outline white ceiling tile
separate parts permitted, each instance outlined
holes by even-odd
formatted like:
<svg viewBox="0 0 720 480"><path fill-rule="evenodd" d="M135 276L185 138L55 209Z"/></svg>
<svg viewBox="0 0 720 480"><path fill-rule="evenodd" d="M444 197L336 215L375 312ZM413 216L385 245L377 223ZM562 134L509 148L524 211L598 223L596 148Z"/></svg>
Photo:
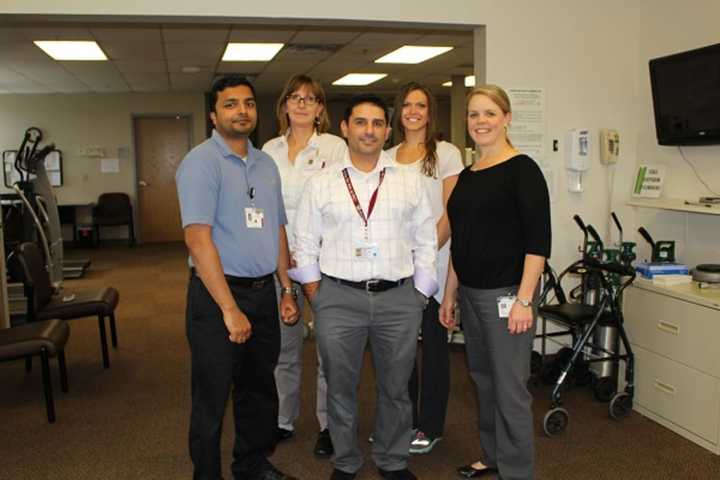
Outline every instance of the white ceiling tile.
<svg viewBox="0 0 720 480"><path fill-rule="evenodd" d="M0 28L0 42L17 42L22 41L27 39L25 35L25 31L23 28L15 27L10 27L4 26Z"/></svg>
<svg viewBox="0 0 720 480"><path fill-rule="evenodd" d="M316 44L320 45L327 44L331 44L340 45L348 43L355 39L360 33L356 31L328 30L303 30L296 34L292 41L293 44Z"/></svg>
<svg viewBox="0 0 720 480"><path fill-rule="evenodd" d="M0 89L3 89L13 93L25 94L30 93L50 93L51 91L48 87L37 82L27 80L20 82L14 82L0 83Z"/></svg>
<svg viewBox="0 0 720 480"><path fill-rule="evenodd" d="M151 60L141 60L139 61L113 61L114 65L123 73L139 72L150 73L160 73L167 72L168 66L165 61Z"/></svg>
<svg viewBox="0 0 720 480"><path fill-rule="evenodd" d="M125 82L111 82L99 80L96 81L88 82L90 87L94 93L120 93L129 92L130 90Z"/></svg>
<svg viewBox="0 0 720 480"><path fill-rule="evenodd" d="M9 68L4 67L0 67L0 82L20 82L28 78L19 73Z"/></svg>
<svg viewBox="0 0 720 480"><path fill-rule="evenodd" d="M162 41L162 33L160 27L144 28L129 28L122 26L111 27L91 28L91 32L95 39L99 41L114 42L151 42L158 43Z"/></svg>
<svg viewBox="0 0 720 480"><path fill-rule="evenodd" d="M217 70L218 73L225 73L256 74L262 72L267 66L269 62L219 62Z"/></svg>
<svg viewBox="0 0 720 480"><path fill-rule="evenodd" d="M40 40L94 40L88 28L59 26L44 26L40 27L28 28L24 29L24 34L26 39L31 41Z"/></svg>
<svg viewBox="0 0 720 480"><path fill-rule="evenodd" d="M130 87L131 91L135 92L146 93L165 92L169 90L169 83L166 79L165 81L143 82L131 82Z"/></svg>
<svg viewBox="0 0 720 480"><path fill-rule="evenodd" d="M381 46L386 47L391 47L394 45L402 46L400 45L410 44L414 41L422 37L422 35L417 33L379 32L367 32L358 36L352 43L356 45Z"/></svg>
<svg viewBox="0 0 720 480"><path fill-rule="evenodd" d="M312 49L284 48L272 60L273 63L288 61L295 62L293 63L306 62L312 66L330 57L335 52Z"/></svg>
<svg viewBox="0 0 720 480"><path fill-rule="evenodd" d="M215 62L219 61L227 45L223 43L191 42L183 43L165 43L166 58L169 60L183 60L187 59L192 61L193 63L210 61Z"/></svg>
<svg viewBox="0 0 720 480"><path fill-rule="evenodd" d="M46 86L50 89L55 92L62 93L79 93L92 92L91 88L87 85L78 80L67 80L63 81L56 81L48 82Z"/></svg>
<svg viewBox="0 0 720 480"><path fill-rule="evenodd" d="M100 41L99 44L110 60L163 60L165 56L161 42L133 41L125 41L121 42L111 41Z"/></svg>
<svg viewBox="0 0 720 480"><path fill-rule="evenodd" d="M43 61L41 60L54 61L38 47L29 41L23 41L21 42L4 42L0 43L0 61L14 60L27 61Z"/></svg>
<svg viewBox="0 0 720 480"><path fill-rule="evenodd" d="M175 43L184 42L188 43L193 42L211 43L212 42L226 42L230 29L227 25L215 28L190 28L171 26L162 26L162 34L165 42L171 42Z"/></svg>
<svg viewBox="0 0 720 480"><path fill-rule="evenodd" d="M135 72L130 72L126 73L121 74L126 81L126 82L131 84L140 83L149 83L160 82L165 81L166 84L168 80L168 74L166 73Z"/></svg>
<svg viewBox="0 0 720 480"><path fill-rule="evenodd" d="M296 30L279 29L271 29L273 28L259 30L251 28L244 28L236 26L231 30L228 42L265 43L287 43L292 39L296 32Z"/></svg>
<svg viewBox="0 0 720 480"><path fill-rule="evenodd" d="M432 34L424 35L415 41L417 45L455 46L455 47L472 45L473 41L473 36L472 32L461 33L463 32L455 34L450 33Z"/></svg>
<svg viewBox="0 0 720 480"><path fill-rule="evenodd" d="M63 61L57 63L70 72L77 75L99 76L110 75L118 75L118 70L111 62L99 61L93 61L89 62L81 61Z"/></svg>
<svg viewBox="0 0 720 480"><path fill-rule="evenodd" d="M89 86L93 91L100 92L121 92L128 91L127 83L123 78L114 65L109 62L60 62L81 81Z"/></svg>
<svg viewBox="0 0 720 480"><path fill-rule="evenodd" d="M169 72L174 73L186 73L181 71L183 67L196 67L200 69L200 73L213 73L215 70L215 62L210 62L206 61L201 63L188 63L188 61L180 60L172 60L167 62L167 67Z"/></svg>
<svg viewBox="0 0 720 480"><path fill-rule="evenodd" d="M191 90L206 90L210 88L212 79L212 75L208 74L198 74L194 75L178 74L170 74L170 85L173 90L180 90L184 91Z"/></svg>
<svg viewBox="0 0 720 480"><path fill-rule="evenodd" d="M75 79L73 75L67 71L57 62L53 61L31 62L23 62L19 61L8 63L9 67L14 71L26 77L37 81L43 83L55 81L71 81Z"/></svg>

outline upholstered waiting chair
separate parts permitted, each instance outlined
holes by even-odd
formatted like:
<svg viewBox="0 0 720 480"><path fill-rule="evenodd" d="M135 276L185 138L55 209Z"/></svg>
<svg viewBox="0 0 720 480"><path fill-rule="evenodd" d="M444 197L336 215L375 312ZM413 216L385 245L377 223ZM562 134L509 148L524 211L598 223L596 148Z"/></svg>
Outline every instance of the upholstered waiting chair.
<svg viewBox="0 0 720 480"><path fill-rule="evenodd" d="M128 237L129 245L133 247L135 240L132 205L128 195L124 193L104 193L99 196L97 204L93 209L93 220L98 245L100 242L100 226L110 226L127 225L128 229Z"/></svg>
<svg viewBox="0 0 720 480"><path fill-rule="evenodd" d="M49 423L55 423L55 414L52 384L49 363L49 358L54 356L58 358L61 388L63 392L68 392L68 385L64 349L66 343L69 336L69 327L65 321L53 319L0 330L0 361L5 361L31 357L36 355L41 357L41 362L44 394L45 394L47 417Z"/></svg>
<svg viewBox="0 0 720 480"><path fill-rule="evenodd" d="M109 287L96 290L87 289L79 290L62 289L62 295L54 295L43 256L37 244L30 242L20 244L14 255L17 270L24 285L27 302L27 322L57 318L65 320L72 320L97 315L103 363L104 368L109 368L109 359L105 323L105 317L109 318L113 348L117 346L117 337L114 312L119 300L119 293L115 288Z"/></svg>

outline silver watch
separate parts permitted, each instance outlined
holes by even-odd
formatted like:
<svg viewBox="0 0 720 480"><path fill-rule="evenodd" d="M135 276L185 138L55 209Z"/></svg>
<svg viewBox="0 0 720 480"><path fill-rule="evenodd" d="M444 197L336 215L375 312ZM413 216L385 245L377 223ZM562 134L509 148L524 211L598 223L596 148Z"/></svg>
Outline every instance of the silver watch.
<svg viewBox="0 0 720 480"><path fill-rule="evenodd" d="M297 298L297 293L294 287L292 286L288 287L282 287L281 290L282 294L288 294L292 296L293 298Z"/></svg>
<svg viewBox="0 0 720 480"><path fill-rule="evenodd" d="M523 300L519 298L516 298L515 301L525 308L533 306L532 305L532 301L530 300Z"/></svg>

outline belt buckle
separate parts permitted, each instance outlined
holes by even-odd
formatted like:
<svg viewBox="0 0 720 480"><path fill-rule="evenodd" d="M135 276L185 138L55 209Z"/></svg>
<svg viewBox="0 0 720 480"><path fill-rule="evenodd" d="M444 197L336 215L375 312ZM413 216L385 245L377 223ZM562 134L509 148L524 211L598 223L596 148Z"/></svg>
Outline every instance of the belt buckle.
<svg viewBox="0 0 720 480"><path fill-rule="evenodd" d="M265 281L263 280L253 280L251 283L251 289L255 290L263 288Z"/></svg>
<svg viewBox="0 0 720 480"><path fill-rule="evenodd" d="M366 292L371 293L376 291L372 289L374 288L372 287L379 285L381 281L381 280L377 279L373 279L371 280L367 280L365 283L365 288Z"/></svg>

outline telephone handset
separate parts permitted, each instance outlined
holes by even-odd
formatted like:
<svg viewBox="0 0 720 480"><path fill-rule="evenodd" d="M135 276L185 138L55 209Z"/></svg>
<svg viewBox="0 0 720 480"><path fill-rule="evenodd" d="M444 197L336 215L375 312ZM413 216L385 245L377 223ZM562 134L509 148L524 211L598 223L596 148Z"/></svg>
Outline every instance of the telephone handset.
<svg viewBox="0 0 720 480"><path fill-rule="evenodd" d="M619 143L620 143L618 131L613 129L600 129L600 159L603 164L614 164L618 162L619 156Z"/></svg>

